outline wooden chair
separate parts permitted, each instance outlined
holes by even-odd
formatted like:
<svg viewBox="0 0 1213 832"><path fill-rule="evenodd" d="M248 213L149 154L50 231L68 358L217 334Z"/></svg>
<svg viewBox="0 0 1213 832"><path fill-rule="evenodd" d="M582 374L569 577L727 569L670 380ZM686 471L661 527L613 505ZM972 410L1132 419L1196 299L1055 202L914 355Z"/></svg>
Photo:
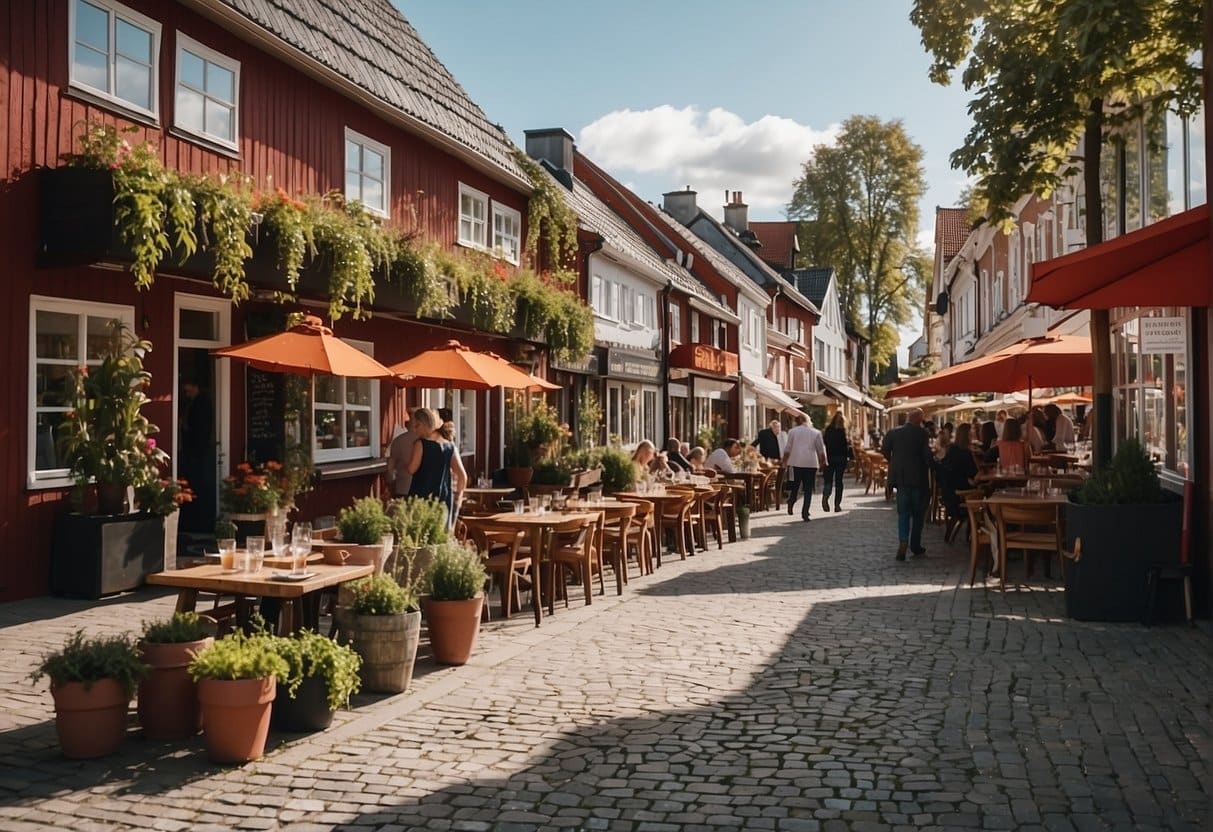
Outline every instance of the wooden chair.
<svg viewBox="0 0 1213 832"><path fill-rule="evenodd" d="M604 557L609 554L612 567L620 577L623 584L628 583L627 565L628 561L628 553L636 528L633 521L636 513L635 504L611 509L611 515L606 521L603 528L603 547Z"/></svg>
<svg viewBox="0 0 1213 832"><path fill-rule="evenodd" d="M546 561L549 565L549 612L554 611L554 599L557 588L564 589L565 580L555 581L558 571L563 576L566 570L579 577L584 590L586 606L592 604L592 586L594 571L598 572L600 579L600 589L604 594L605 586L602 580L601 540L600 535L602 519L600 514L597 518L574 518L554 526L550 535ZM564 594L566 609L568 606L568 595L567 590Z"/></svg>
<svg viewBox="0 0 1213 832"><path fill-rule="evenodd" d="M998 541L1000 589L1005 590L1007 551L1012 548L1023 550L1027 553L1039 551L1057 555L1064 576L1063 540L1057 504L1026 500L1021 503L1007 503L1001 502L988 504L994 515ZM1030 554L1027 563L1030 568Z"/></svg>
<svg viewBox="0 0 1213 832"><path fill-rule="evenodd" d="M991 540L986 522L986 513L983 501L986 493L984 489L957 490L957 494L966 510L966 520L969 531L970 559L969 586L973 587L979 559L984 551L987 576L992 553L991 548Z"/></svg>
<svg viewBox="0 0 1213 832"><path fill-rule="evenodd" d="M773 468L766 472L758 492L759 510L766 511L773 505L776 509L779 507L778 484L781 468Z"/></svg>
<svg viewBox="0 0 1213 832"><path fill-rule="evenodd" d="M722 549L724 540L724 519L728 509L724 501L732 496L731 489L719 484L715 489L713 494L709 495L704 502L704 519L718 544L718 549Z"/></svg>
<svg viewBox="0 0 1213 832"><path fill-rule="evenodd" d="M686 544L690 513L695 500L695 492L691 491L673 491L667 492L677 494L678 500L661 500L657 518L659 546L663 545L666 532L672 534L676 541L681 560L686 560L688 553Z"/></svg>
<svg viewBox="0 0 1213 832"><path fill-rule="evenodd" d="M533 560L523 545L527 536L524 531L492 523L479 518L466 518L465 523L468 538L474 542L482 553L484 566L500 593L502 617L508 619L512 612L521 610L520 589L534 590Z"/></svg>
<svg viewBox="0 0 1213 832"><path fill-rule="evenodd" d="M620 502L629 502L636 507L636 512L632 516L632 525L627 530L631 532L627 547L623 553L623 574L627 574L627 559L633 548L636 549L636 566L641 576L653 574L653 552L657 551L657 558L661 558L661 549L656 546L656 527L653 522L653 502L637 497L620 497Z"/></svg>
<svg viewBox="0 0 1213 832"><path fill-rule="evenodd" d="M674 484L667 487L667 493L680 492L692 495L692 502L688 505L684 518L683 533L690 542L690 554L694 555L697 549L707 550L706 536L707 532L706 522L704 517L703 500L706 494L697 491L693 486Z"/></svg>

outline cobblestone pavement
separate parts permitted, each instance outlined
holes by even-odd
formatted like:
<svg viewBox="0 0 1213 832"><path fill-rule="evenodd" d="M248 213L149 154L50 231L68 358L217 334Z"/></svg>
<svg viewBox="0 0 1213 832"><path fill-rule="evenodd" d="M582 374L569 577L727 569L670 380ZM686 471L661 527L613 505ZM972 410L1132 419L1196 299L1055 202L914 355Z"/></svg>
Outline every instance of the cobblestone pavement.
<svg viewBox="0 0 1213 832"><path fill-rule="evenodd" d="M171 598L147 593L97 605L44 599L0 606L0 829L460 829L777 830L888 829L1210 829L1213 639L1198 629L1079 623L1063 619L1060 586L1047 581L1001 592L967 585L967 551L928 531L928 558L893 562L893 514L883 499L848 496L843 514L815 514L811 524L780 514L754 515L754 539L667 564L653 577L632 581L626 593L560 609L537 630L526 615L487 627L474 660L464 668L438 670L423 655L413 691L397 698L360 697L328 732L308 738L275 736L263 761L226 770L207 763L200 742L145 742L134 727L120 754L95 762L68 762L56 752L46 687L26 680L38 657L79 626L95 631L128 629L171 610Z"/></svg>

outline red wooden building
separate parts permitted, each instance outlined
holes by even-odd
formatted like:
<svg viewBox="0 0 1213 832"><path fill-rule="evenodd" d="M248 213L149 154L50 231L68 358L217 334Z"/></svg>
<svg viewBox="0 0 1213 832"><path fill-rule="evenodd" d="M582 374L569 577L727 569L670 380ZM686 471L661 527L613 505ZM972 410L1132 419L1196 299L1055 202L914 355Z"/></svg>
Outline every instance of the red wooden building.
<svg viewBox="0 0 1213 832"><path fill-rule="evenodd" d="M252 414L244 367L211 359L210 348L241 342L281 317L285 309L254 283L254 299L234 306L205 279L165 266L150 289L137 292L130 272L103 260L48 267L39 260L39 213L47 198L45 169L61 166L87 121L137 128L130 141L153 140L166 167L197 174L246 173L257 188L279 187L293 196L341 191L393 226L451 247L495 252L509 270L520 259L531 183L512 155L514 146L471 100L388 0L277 2L266 0L0 0L3 76L0 82L0 156L5 170L0 200L0 223L5 229L7 269L0 296L6 318L0 333L8 394L0 409L0 539L10 542L0 557L0 601L44 593L55 514L67 511L68 482L53 439L64 409L63 382L69 369L95 359L94 345L105 322L118 317L155 346L146 363L153 377L148 417L162 427L159 444L173 455L184 410L178 394L181 380L197 381L210 412L214 438L204 465L218 478L249 453ZM398 393L390 384L325 379L329 402L315 405L317 420L343 428L313 441L319 484L301 508L308 515L330 513L372 489L383 468L382 457L406 403L439 404L437 392ZM542 347L449 322L419 321L408 314L377 309L372 320L337 320L334 330L388 365L452 338L514 358L542 359ZM499 463L501 397L469 393L452 397L452 410L471 477ZM305 292L288 309L327 310L324 291ZM214 481L204 487L214 507Z"/></svg>

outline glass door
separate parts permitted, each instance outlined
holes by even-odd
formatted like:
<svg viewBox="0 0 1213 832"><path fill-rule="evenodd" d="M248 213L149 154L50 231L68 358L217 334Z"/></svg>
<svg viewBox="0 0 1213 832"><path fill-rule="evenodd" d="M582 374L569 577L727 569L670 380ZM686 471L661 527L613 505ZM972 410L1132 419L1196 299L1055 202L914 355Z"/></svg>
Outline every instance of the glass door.
<svg viewBox="0 0 1213 832"><path fill-rule="evenodd" d="M187 480L195 496L193 501L182 506L178 528L181 533L211 534L218 511L218 484L228 472L229 428L229 361L212 357L210 350L230 345L230 304L225 300L178 294L175 299L175 338L176 394L173 399L175 433L172 457L174 477Z"/></svg>

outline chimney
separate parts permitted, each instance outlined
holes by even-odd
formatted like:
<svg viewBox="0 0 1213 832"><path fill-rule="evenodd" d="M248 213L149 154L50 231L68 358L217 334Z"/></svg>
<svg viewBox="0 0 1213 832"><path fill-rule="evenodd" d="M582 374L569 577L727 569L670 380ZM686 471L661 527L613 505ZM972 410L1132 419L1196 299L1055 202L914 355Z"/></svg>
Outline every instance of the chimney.
<svg viewBox="0 0 1213 832"><path fill-rule="evenodd" d="M680 223L686 225L693 221L698 214L697 201L697 193L688 185L684 191L673 191L663 194L663 209Z"/></svg>
<svg viewBox="0 0 1213 832"><path fill-rule="evenodd" d="M742 200L742 191L734 191L728 204L724 205L724 224L740 236L748 231L748 207Z"/></svg>
<svg viewBox="0 0 1213 832"><path fill-rule="evenodd" d="M526 154L535 160L548 163L557 177L571 191L574 162L574 137L563 128L546 128L542 129L524 131Z"/></svg>

